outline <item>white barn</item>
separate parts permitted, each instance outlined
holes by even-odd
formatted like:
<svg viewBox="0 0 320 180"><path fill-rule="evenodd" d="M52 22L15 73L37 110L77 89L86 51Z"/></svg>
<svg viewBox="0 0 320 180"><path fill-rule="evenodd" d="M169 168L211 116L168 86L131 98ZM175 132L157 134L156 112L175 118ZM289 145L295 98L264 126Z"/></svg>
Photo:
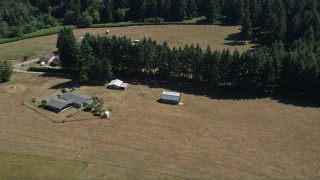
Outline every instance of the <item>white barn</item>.
<svg viewBox="0 0 320 180"><path fill-rule="evenodd" d="M181 98L181 94L176 92L173 92L163 91L161 99L163 103L172 104L177 104L179 103Z"/></svg>
<svg viewBox="0 0 320 180"><path fill-rule="evenodd" d="M124 90L128 87L128 83L124 83L124 82L118 79L114 79L116 80L112 80L108 85L108 88L113 89Z"/></svg>

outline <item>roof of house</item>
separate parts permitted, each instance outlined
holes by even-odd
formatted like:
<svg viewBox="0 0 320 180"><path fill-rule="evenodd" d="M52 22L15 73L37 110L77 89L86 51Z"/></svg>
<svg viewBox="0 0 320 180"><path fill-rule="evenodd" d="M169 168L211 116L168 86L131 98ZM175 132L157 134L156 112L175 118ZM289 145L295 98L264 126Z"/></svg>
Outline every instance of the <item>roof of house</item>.
<svg viewBox="0 0 320 180"><path fill-rule="evenodd" d="M47 106L53 107L58 109L61 110L70 104L71 104L70 102L56 97L56 98L51 99L46 105Z"/></svg>
<svg viewBox="0 0 320 180"><path fill-rule="evenodd" d="M127 83L122 83L124 82L118 79L114 79L116 80L112 80L109 84L108 86L115 85L120 87L123 85L121 84L126 84L129 85Z"/></svg>
<svg viewBox="0 0 320 180"><path fill-rule="evenodd" d="M60 95L59 96L60 99L63 99L72 103L82 104L86 101L90 99L92 99L92 97L78 93L73 92L71 93L64 93Z"/></svg>
<svg viewBox="0 0 320 180"><path fill-rule="evenodd" d="M176 92L172 92L164 91L163 90L162 99L167 100L178 101L180 100L180 96L181 94Z"/></svg>
<svg viewBox="0 0 320 180"><path fill-rule="evenodd" d="M46 63L56 55L51 52L46 54L40 58L40 62L46 62Z"/></svg>

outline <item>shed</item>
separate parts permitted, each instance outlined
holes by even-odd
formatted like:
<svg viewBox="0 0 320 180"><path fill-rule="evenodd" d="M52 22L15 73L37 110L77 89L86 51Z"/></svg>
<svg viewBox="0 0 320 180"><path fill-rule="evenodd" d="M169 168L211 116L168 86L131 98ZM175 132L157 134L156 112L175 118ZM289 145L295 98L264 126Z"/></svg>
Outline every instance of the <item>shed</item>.
<svg viewBox="0 0 320 180"><path fill-rule="evenodd" d="M105 111L102 116L104 118L109 119L110 117L110 112L109 111Z"/></svg>
<svg viewBox="0 0 320 180"><path fill-rule="evenodd" d="M48 53L41 57L39 61L41 64L46 63L44 64L51 63L54 58L55 58L55 54L51 52L49 53Z"/></svg>
<svg viewBox="0 0 320 180"><path fill-rule="evenodd" d="M124 90L128 87L128 83L124 83L124 82L118 79L114 79L116 80L112 80L108 85L108 88L115 89L119 89Z"/></svg>
<svg viewBox="0 0 320 180"><path fill-rule="evenodd" d="M72 103L63 99L57 98L57 97L52 99L44 106L47 108L52 110L56 112L60 112L71 106Z"/></svg>
<svg viewBox="0 0 320 180"><path fill-rule="evenodd" d="M176 92L173 92L163 91L161 99L163 103L174 104L178 104L180 102L181 94Z"/></svg>

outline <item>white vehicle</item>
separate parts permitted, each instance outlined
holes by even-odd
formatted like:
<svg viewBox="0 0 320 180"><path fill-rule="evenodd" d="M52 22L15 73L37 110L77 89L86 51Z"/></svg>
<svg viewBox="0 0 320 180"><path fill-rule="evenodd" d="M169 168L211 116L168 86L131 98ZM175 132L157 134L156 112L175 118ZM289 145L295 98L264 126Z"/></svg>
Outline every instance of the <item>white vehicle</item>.
<svg viewBox="0 0 320 180"><path fill-rule="evenodd" d="M140 40L133 40L132 43L132 45L134 45L140 42Z"/></svg>

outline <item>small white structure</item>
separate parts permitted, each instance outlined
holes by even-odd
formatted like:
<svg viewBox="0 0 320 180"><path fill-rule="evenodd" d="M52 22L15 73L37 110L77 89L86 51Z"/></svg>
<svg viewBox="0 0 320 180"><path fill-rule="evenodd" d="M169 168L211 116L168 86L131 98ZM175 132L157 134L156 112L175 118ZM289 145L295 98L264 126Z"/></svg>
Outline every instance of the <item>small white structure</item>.
<svg viewBox="0 0 320 180"><path fill-rule="evenodd" d="M176 92L173 92L163 91L162 96L161 98L163 103L172 104L179 104L181 98L181 94Z"/></svg>
<svg viewBox="0 0 320 180"><path fill-rule="evenodd" d="M103 118L109 119L110 117L110 112L109 111L105 111L102 115Z"/></svg>
<svg viewBox="0 0 320 180"><path fill-rule="evenodd" d="M124 82L118 79L114 79L116 80L112 80L108 85L108 88L121 90L125 90L128 86L128 83L124 83Z"/></svg>
<svg viewBox="0 0 320 180"><path fill-rule="evenodd" d="M140 42L140 40L133 40L132 43L132 45L134 45Z"/></svg>
<svg viewBox="0 0 320 180"><path fill-rule="evenodd" d="M40 66L44 66L46 63L44 62L40 62Z"/></svg>

